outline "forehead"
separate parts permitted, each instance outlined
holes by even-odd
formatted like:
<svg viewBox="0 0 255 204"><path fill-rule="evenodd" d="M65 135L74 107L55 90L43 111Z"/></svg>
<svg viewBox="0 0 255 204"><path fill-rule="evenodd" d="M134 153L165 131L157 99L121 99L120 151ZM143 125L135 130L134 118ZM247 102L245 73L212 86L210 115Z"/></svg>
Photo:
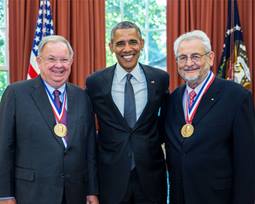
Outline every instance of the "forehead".
<svg viewBox="0 0 255 204"><path fill-rule="evenodd" d="M137 32L135 28L128 28L126 29L117 29L114 34L113 39L113 41L130 40L128 39L140 39L139 33Z"/></svg>
<svg viewBox="0 0 255 204"><path fill-rule="evenodd" d="M67 45L63 42L47 42L42 49L42 53L44 51L53 51L51 52L55 51L53 52L64 51L68 51Z"/></svg>
<svg viewBox="0 0 255 204"><path fill-rule="evenodd" d="M178 49L178 53L181 54L185 54L200 53L204 51L205 49L203 44L201 40L199 39L191 39L189 40L183 40L180 44Z"/></svg>

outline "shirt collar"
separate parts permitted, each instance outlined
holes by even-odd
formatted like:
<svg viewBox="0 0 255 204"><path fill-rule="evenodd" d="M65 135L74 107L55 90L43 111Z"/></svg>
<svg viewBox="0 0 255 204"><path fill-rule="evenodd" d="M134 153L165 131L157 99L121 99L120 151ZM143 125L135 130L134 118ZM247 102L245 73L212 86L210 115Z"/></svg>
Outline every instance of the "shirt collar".
<svg viewBox="0 0 255 204"><path fill-rule="evenodd" d="M138 81L142 82L143 80L142 75L143 77L143 71L138 62L135 67L130 73L132 74L133 78L137 80ZM121 66L118 62L116 66L115 74L117 78L118 83L119 82L123 80L124 80L125 77L128 72L123 68Z"/></svg>
<svg viewBox="0 0 255 204"><path fill-rule="evenodd" d="M44 80L44 82L47 88L52 95L53 93L53 91L56 90L55 88L51 86ZM65 90L66 84L63 84L60 88L56 89L58 90L62 93L60 94L63 94Z"/></svg>
<svg viewBox="0 0 255 204"><path fill-rule="evenodd" d="M190 88L186 82L186 89L188 93L189 94L193 89L197 95L205 82L207 78L210 73L211 72L208 72L206 77L205 78L202 82L203 83L201 83L194 89L191 88L191 86Z"/></svg>

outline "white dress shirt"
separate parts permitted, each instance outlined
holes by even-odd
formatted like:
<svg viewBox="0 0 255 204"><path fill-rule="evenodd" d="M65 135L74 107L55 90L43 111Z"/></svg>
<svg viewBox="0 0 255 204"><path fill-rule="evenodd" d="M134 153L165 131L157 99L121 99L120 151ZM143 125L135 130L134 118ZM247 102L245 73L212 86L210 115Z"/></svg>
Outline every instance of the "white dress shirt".
<svg viewBox="0 0 255 204"><path fill-rule="evenodd" d="M135 97L136 111L136 118L138 121L138 119L141 115L146 105L148 96L146 77L141 67L140 67L138 63L135 68L130 72L133 76L130 81L133 87ZM124 95L126 79L126 75L128 72L124 69L118 64L117 64L114 75L112 84L112 88L111 92L113 100L122 115L123 117L124 115Z"/></svg>

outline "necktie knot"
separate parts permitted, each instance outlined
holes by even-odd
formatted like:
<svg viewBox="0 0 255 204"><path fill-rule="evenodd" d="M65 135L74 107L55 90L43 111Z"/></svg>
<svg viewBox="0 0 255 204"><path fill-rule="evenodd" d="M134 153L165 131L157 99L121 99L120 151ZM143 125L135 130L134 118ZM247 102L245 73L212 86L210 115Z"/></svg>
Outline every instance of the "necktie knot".
<svg viewBox="0 0 255 204"><path fill-rule="evenodd" d="M128 81L130 81L133 76L131 75L133 74L128 73L126 76Z"/></svg>
<svg viewBox="0 0 255 204"><path fill-rule="evenodd" d="M61 94L62 93L58 90L54 90L53 93L54 97L54 101L58 109L60 109L61 105L60 97L59 97Z"/></svg>
<svg viewBox="0 0 255 204"><path fill-rule="evenodd" d="M193 89L189 94L189 106L190 108L193 104L195 98L197 94L196 93Z"/></svg>
<svg viewBox="0 0 255 204"><path fill-rule="evenodd" d="M53 91L54 98L55 97L60 97L58 96L62 93L60 91L56 89L56 90Z"/></svg>

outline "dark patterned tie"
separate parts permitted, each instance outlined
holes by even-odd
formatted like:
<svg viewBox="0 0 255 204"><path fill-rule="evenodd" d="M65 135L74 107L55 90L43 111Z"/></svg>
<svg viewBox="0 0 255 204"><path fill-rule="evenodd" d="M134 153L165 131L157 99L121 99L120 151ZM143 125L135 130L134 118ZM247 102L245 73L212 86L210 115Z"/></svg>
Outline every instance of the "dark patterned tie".
<svg viewBox="0 0 255 204"><path fill-rule="evenodd" d="M129 127L133 128L136 122L136 108L134 92L132 85L130 81L132 77L132 75L128 73L126 76L127 78L125 86L124 99L124 117L129 125Z"/></svg>
<svg viewBox="0 0 255 204"><path fill-rule="evenodd" d="M60 100L60 97L59 97L61 93L59 90L54 90L53 93L54 97L54 101L59 111L59 109L61 109L62 104Z"/></svg>
<svg viewBox="0 0 255 204"><path fill-rule="evenodd" d="M61 109L62 105L59 95L60 97L61 93L59 90L54 90L53 93L54 97L54 101L59 111ZM67 114L66 107L64 107L63 112L63 117L62 117L60 122L63 124L65 124L67 127ZM64 137L66 141L67 142L69 137L68 134Z"/></svg>

